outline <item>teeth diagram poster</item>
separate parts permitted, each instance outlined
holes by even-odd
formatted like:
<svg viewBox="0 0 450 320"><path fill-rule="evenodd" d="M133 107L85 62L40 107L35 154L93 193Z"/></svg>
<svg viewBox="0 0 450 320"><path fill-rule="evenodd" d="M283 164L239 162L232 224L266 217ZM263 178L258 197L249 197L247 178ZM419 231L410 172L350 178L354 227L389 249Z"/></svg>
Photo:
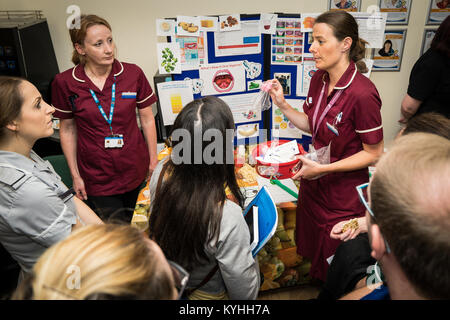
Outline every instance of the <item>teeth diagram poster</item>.
<svg viewBox="0 0 450 320"><path fill-rule="evenodd" d="M246 89L246 76L243 61L238 61L234 62L222 63L208 64L199 67L199 78L203 80L203 85L202 96L224 94L240 92L244 92Z"/></svg>

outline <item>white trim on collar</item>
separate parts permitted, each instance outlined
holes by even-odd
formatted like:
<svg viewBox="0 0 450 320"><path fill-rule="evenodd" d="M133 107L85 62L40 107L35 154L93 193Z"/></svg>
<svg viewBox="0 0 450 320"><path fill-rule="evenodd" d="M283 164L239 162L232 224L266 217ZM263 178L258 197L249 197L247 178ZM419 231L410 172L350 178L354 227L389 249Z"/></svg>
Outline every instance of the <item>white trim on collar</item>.
<svg viewBox="0 0 450 320"><path fill-rule="evenodd" d="M81 79L80 79L75 76L75 70L79 65L79 64L75 66L72 71L72 77L76 80L83 83L86 81ZM119 75L123 72L124 68L121 62L117 60L117 61L120 65L121 66L121 70L117 73L113 75L115 76L118 76Z"/></svg>
<svg viewBox="0 0 450 320"><path fill-rule="evenodd" d="M72 113L72 111L63 110L55 107L55 106L52 105L52 107L56 109L58 111L64 113Z"/></svg>
<svg viewBox="0 0 450 320"><path fill-rule="evenodd" d="M350 80L345 86L341 87L334 87L334 89L339 89L341 90L347 88L352 82L356 74L357 70L357 69L355 66L355 70L353 74L351 79Z"/></svg>
<svg viewBox="0 0 450 320"><path fill-rule="evenodd" d="M81 79L80 79L75 76L75 70L79 65L79 64L75 66L72 71L72 77L76 80L83 83L86 81Z"/></svg>
<svg viewBox="0 0 450 320"><path fill-rule="evenodd" d="M114 76L118 76L119 75L123 72L124 68L121 62L117 60L117 62L121 65L121 69L118 73L114 74Z"/></svg>

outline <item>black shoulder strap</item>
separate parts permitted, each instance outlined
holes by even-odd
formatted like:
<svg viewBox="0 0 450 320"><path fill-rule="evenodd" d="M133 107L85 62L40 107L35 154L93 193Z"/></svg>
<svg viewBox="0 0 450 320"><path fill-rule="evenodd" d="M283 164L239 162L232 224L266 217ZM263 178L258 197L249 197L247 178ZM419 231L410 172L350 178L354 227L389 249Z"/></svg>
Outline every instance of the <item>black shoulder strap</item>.
<svg viewBox="0 0 450 320"><path fill-rule="evenodd" d="M217 263L214 267L206 276L201 282L200 284L193 288L190 288L185 290L185 294L188 296L191 294L196 290L200 288L204 285L212 278L219 268L218 264Z"/></svg>

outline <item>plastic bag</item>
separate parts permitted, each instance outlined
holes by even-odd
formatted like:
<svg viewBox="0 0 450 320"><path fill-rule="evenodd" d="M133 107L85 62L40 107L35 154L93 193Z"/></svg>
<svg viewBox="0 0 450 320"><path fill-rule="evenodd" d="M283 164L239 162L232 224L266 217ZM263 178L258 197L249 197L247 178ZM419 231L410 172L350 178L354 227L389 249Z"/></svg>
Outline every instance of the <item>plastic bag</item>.
<svg viewBox="0 0 450 320"><path fill-rule="evenodd" d="M312 144L310 145L309 152L304 156L308 159L316 162L322 164L329 164L330 162L330 158L331 142L329 145L316 150ZM292 170L293 173L297 173L301 168L302 167L302 163L300 160L299 162ZM324 176L327 173L325 173L311 179L309 180L315 180Z"/></svg>
<svg viewBox="0 0 450 320"><path fill-rule="evenodd" d="M265 111L271 108L270 96L269 91L272 87L272 82L268 81L267 81L263 83L259 92L255 99L254 103L253 104L253 109L257 109L257 110L261 109L261 111Z"/></svg>

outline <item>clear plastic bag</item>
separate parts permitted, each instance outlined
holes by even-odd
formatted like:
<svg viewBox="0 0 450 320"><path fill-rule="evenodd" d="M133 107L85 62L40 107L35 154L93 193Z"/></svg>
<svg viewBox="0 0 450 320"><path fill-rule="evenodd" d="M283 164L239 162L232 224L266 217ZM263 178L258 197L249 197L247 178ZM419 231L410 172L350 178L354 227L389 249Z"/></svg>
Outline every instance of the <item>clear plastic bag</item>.
<svg viewBox="0 0 450 320"><path fill-rule="evenodd" d="M316 150L312 144L310 145L309 152L304 156L308 159L316 162L322 164L329 164L330 162L330 158L331 142L329 145ZM300 160L298 163L292 170L293 173L297 173L301 168L302 167L302 163ZM315 180L327 174L325 173L318 176L311 179L311 180Z"/></svg>
<svg viewBox="0 0 450 320"><path fill-rule="evenodd" d="M270 90L272 86L272 82L268 81L267 81L263 83L259 92L255 99L255 100L253 104L253 109L264 111L270 109L271 105L269 90Z"/></svg>

